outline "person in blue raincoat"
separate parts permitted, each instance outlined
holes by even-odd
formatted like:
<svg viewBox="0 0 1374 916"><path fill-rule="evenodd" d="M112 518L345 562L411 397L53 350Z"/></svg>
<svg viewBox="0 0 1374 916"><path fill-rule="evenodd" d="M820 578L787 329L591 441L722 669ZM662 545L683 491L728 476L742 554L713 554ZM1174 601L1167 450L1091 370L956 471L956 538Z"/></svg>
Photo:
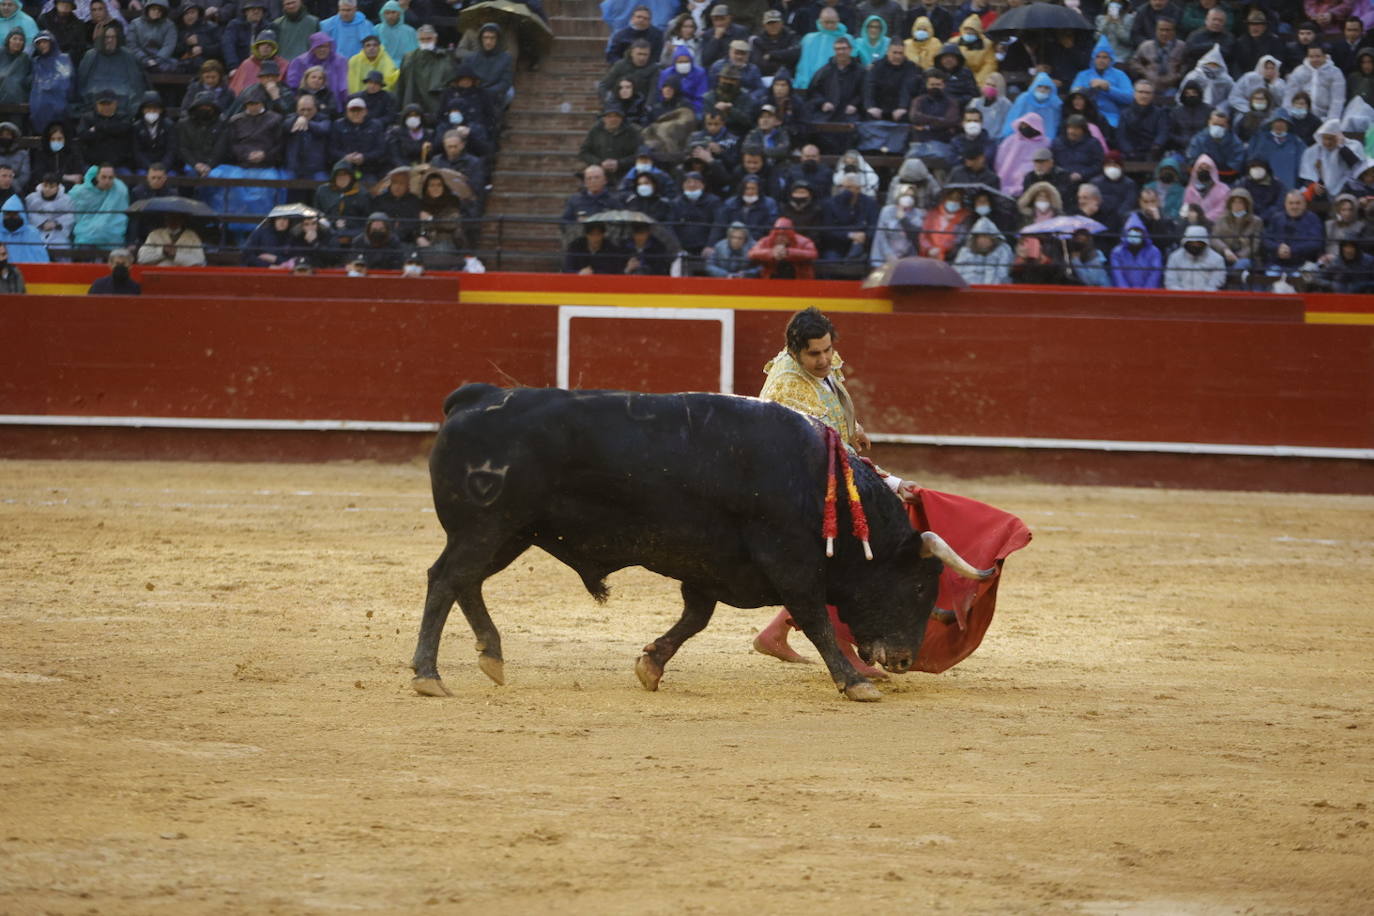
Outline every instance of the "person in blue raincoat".
<svg viewBox="0 0 1374 916"><path fill-rule="evenodd" d="M1058 97L1055 85L1051 78L1045 73L1038 73L1028 88L1017 97L1006 116L1000 139L1010 135L1017 121L1025 115L1031 113L1038 114L1042 123L1044 135L1049 138L1057 137L1061 120L1062 100Z"/></svg>
<svg viewBox="0 0 1374 916"><path fill-rule="evenodd" d="M657 84L659 90L671 78L677 77L681 97L685 99L695 112L700 115L702 99L709 89L706 71L696 64L694 53L683 44L674 48L672 65L661 70Z"/></svg>
<svg viewBox="0 0 1374 916"><path fill-rule="evenodd" d="M70 191L69 196L77 216L73 228L73 244L110 250L124 245L128 219L126 213L129 203L128 187L116 176L111 166L91 166L80 183Z"/></svg>
<svg viewBox="0 0 1374 916"><path fill-rule="evenodd" d="M799 90L808 88L813 75L829 62L833 56L835 39L842 36L850 37L847 27L840 20L838 12L832 7L824 7L818 17L816 30L804 36L801 42L801 53L792 87Z"/></svg>
<svg viewBox="0 0 1374 916"><path fill-rule="evenodd" d="M1154 244L1138 213L1132 213L1126 222L1122 241L1112 250L1109 260L1111 277L1114 286L1121 288L1154 289L1162 287L1163 258L1159 250Z"/></svg>
<svg viewBox="0 0 1374 916"><path fill-rule="evenodd" d="M17 194L8 198L0 207L0 242L8 246L9 261L13 263L48 263L51 259L38 229L30 224L26 216L22 199Z"/></svg>
<svg viewBox="0 0 1374 916"><path fill-rule="evenodd" d="M1073 82L1070 91L1084 90L1089 92L1096 103L1099 112L1113 128L1117 127L1122 108L1132 103L1134 96L1132 81L1126 73L1115 66L1116 58L1111 43L1106 36L1100 36L1094 48L1092 63L1090 67L1078 73Z"/></svg>
<svg viewBox="0 0 1374 916"><path fill-rule="evenodd" d="M891 41L887 33L888 27L885 19L877 15L870 15L864 21L858 35L854 40L854 52L862 67L868 68L874 61L882 60Z"/></svg>
<svg viewBox="0 0 1374 916"><path fill-rule="evenodd" d="M41 134L50 124L63 118L73 98L73 79L75 70L68 55L61 51L54 36L49 32L40 32L34 41L33 64L33 82L28 101L30 122L34 131Z"/></svg>

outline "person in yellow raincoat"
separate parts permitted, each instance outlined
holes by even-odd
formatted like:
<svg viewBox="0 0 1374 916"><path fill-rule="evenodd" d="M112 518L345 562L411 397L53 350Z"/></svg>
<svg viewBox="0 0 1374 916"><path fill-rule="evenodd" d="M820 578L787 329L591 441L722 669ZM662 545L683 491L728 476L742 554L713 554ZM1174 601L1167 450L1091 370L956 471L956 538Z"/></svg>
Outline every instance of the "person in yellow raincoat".
<svg viewBox="0 0 1374 916"><path fill-rule="evenodd" d="M363 91L366 75L373 70L379 71L383 77L383 88L391 92L399 76L399 69L382 46L380 39L373 35L368 35L363 39L362 50L349 59L347 72L348 90L350 94L355 94Z"/></svg>
<svg viewBox="0 0 1374 916"><path fill-rule="evenodd" d="M995 43L985 35L979 15L971 14L961 23L958 41L960 50L966 65L973 73L978 85L982 86L988 76L998 71L998 64L995 54Z"/></svg>
<svg viewBox="0 0 1374 916"><path fill-rule="evenodd" d="M934 66L936 58L945 43L934 34L934 28L929 18L922 15L916 19L912 27L912 37L904 42L907 59L913 62L922 73Z"/></svg>

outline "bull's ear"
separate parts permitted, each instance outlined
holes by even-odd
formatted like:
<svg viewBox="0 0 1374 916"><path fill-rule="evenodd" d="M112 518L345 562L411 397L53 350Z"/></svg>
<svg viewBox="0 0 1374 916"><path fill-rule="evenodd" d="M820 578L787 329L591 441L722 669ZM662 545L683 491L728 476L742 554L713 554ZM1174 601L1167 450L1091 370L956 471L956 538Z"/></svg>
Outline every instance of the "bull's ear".
<svg viewBox="0 0 1374 916"><path fill-rule="evenodd" d="M949 568L965 578L983 580L992 577L997 571L995 566L985 570L979 570L965 560L937 534L931 530L921 533L921 557L937 557Z"/></svg>

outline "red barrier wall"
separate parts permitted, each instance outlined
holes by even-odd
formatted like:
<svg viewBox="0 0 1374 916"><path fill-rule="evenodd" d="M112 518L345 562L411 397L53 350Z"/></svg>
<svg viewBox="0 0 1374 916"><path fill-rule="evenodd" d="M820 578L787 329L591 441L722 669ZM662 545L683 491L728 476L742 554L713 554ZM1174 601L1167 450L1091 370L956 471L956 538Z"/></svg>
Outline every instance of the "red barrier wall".
<svg viewBox="0 0 1374 916"><path fill-rule="evenodd" d="M914 294L860 289L857 284L560 277L506 275L366 280L213 270L146 273L144 297L0 296L0 414L436 422L444 394L465 381L541 386L555 384L558 304L740 304L735 314L735 391L750 394L763 382L762 365L780 349L786 310L815 302L834 314L856 402L870 431L900 434L1374 449L1374 324L1312 324L1315 298L1326 314L1372 314L1371 297L1287 297L1148 295L1024 288ZM349 456L408 457L424 450L417 437L355 434L57 430L0 426L0 454L91 454L82 444L140 456L232 457ZM708 323L599 319L578 332L573 353L585 383L651 390L712 387L717 369L718 326ZM1256 468L1282 459L1217 460L1203 480L1196 459L942 447L922 449L921 465L982 473L1029 469L1057 479L1089 478L1114 465L1139 482L1225 483L1232 472L1257 481ZM1294 478L1307 489L1374 490L1370 461L1289 462L1266 479ZM41 283L80 282L104 268L66 265L39 277ZM504 297L509 303L544 299L548 304L479 304Z"/></svg>

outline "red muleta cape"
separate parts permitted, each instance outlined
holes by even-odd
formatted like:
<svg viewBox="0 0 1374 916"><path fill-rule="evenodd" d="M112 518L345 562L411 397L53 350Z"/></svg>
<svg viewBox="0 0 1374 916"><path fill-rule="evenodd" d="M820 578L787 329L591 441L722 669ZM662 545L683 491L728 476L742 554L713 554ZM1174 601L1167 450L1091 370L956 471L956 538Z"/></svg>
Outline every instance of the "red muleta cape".
<svg viewBox="0 0 1374 916"><path fill-rule="evenodd" d="M947 624L931 619L913 669L930 673L943 672L966 658L978 648L994 617L998 586L1005 557L1030 543L1032 533L1018 517L967 497L922 488L917 502L907 506L914 531L935 531L961 556L976 568L985 569L996 564L999 574L985 581L968 580L947 569L941 575L937 606L955 612L956 622ZM853 642L852 632L839 620L835 607L829 606L830 615L838 639Z"/></svg>

